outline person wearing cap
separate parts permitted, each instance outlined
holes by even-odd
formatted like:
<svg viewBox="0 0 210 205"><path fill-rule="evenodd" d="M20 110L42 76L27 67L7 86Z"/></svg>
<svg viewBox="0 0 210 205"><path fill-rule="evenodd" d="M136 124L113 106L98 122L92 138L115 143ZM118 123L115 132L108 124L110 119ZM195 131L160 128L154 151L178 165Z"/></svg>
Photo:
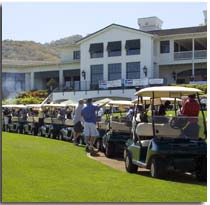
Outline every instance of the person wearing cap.
<svg viewBox="0 0 210 205"><path fill-rule="evenodd" d="M97 111L101 108L100 107L104 106L107 102L105 102L99 106L100 105L94 105L92 104L92 100L90 97L86 102L86 106L83 108L81 113L83 117L84 121L84 132L86 140L86 151L90 151L92 155L93 148L93 144L96 137L99 136L99 133L96 127L96 120L97 122L96 111Z"/></svg>
<svg viewBox="0 0 210 205"><path fill-rule="evenodd" d="M78 138L81 134L83 132L84 126L83 128L81 121L82 123L82 117L81 112L84 106L84 102L83 100L79 100L78 104L75 110L75 113L73 121L74 121L74 138L73 140L75 145L78 145Z"/></svg>

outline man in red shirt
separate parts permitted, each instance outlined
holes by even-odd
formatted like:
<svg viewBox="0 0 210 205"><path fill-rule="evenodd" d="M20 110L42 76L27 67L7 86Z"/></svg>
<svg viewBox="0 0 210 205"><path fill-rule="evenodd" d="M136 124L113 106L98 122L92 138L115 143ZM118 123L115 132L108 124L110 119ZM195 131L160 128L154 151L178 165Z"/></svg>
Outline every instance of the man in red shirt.
<svg viewBox="0 0 210 205"><path fill-rule="evenodd" d="M191 95L189 95L187 100L185 101L183 106L181 112L182 115L187 116L187 120L189 121L189 125L184 129L184 133L191 138L197 138L199 133L199 127L197 123L198 121L198 117L200 110L200 106L196 100L195 99L195 94Z"/></svg>
<svg viewBox="0 0 210 205"><path fill-rule="evenodd" d="M186 116L197 116L199 115L200 107L198 103L195 99L195 94L191 95L189 95L187 100L185 102L182 108L181 113Z"/></svg>

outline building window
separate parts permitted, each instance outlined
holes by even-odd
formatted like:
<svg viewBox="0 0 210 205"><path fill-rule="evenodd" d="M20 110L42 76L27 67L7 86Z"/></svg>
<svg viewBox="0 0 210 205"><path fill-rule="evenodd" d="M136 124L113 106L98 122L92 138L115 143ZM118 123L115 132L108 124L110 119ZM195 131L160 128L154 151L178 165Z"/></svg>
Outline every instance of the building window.
<svg viewBox="0 0 210 205"><path fill-rule="evenodd" d="M90 66L91 74L91 89L97 89L98 87L99 81L102 80L103 80L103 64L98 64L100 65L92 65Z"/></svg>
<svg viewBox="0 0 210 205"><path fill-rule="evenodd" d="M89 53L90 51L90 58L99 58L103 57L103 53L104 49L103 47L103 43L96 43L94 44L90 44Z"/></svg>
<svg viewBox="0 0 210 205"><path fill-rule="evenodd" d="M169 53L170 51L170 41L160 41L160 53Z"/></svg>
<svg viewBox="0 0 210 205"><path fill-rule="evenodd" d="M113 64L108 64L108 79L109 81L113 80L117 80L121 79L121 63L117 63Z"/></svg>
<svg viewBox="0 0 210 205"><path fill-rule="evenodd" d="M121 56L121 41L115 41L111 42L108 42L107 49L108 53L108 57L119 56Z"/></svg>
<svg viewBox="0 0 210 205"><path fill-rule="evenodd" d="M126 63L126 79L140 79L140 62L128 62L130 63Z"/></svg>
<svg viewBox="0 0 210 205"><path fill-rule="evenodd" d="M73 59L75 60L79 60L80 58L80 51L73 51Z"/></svg>
<svg viewBox="0 0 210 205"><path fill-rule="evenodd" d="M126 55L139 55L140 53L140 39L136 39L134 40L127 40L126 43L125 47L126 51Z"/></svg>

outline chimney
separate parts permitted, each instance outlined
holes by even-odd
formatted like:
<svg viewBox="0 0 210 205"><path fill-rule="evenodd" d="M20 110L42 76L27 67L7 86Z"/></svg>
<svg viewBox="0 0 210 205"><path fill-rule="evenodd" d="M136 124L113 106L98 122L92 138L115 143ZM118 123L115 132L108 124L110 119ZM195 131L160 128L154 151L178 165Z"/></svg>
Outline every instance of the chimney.
<svg viewBox="0 0 210 205"><path fill-rule="evenodd" d="M138 21L139 29L143 31L161 30L161 29L163 22L162 20L155 16L152 17L138 18Z"/></svg>
<svg viewBox="0 0 210 205"><path fill-rule="evenodd" d="M204 19L204 25L207 25L207 10L205 10L203 11Z"/></svg>

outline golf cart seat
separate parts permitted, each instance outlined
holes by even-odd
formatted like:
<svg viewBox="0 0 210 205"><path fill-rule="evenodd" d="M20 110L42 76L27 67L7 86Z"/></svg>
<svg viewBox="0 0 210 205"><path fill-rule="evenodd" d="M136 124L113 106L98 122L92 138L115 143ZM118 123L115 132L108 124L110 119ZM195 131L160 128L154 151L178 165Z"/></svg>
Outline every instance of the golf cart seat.
<svg viewBox="0 0 210 205"><path fill-rule="evenodd" d="M52 124L52 119L50 118L45 118L44 121L44 123L48 124Z"/></svg>
<svg viewBox="0 0 210 205"><path fill-rule="evenodd" d="M171 128L169 124L155 124L155 132L156 136L170 137L175 138L179 137L181 135L181 131L182 130L178 129ZM153 136L153 130L152 123L139 123L136 128L136 134L140 136Z"/></svg>
<svg viewBox="0 0 210 205"><path fill-rule="evenodd" d="M69 126L73 126L74 124L72 119L66 119L65 121L65 125Z"/></svg>
<svg viewBox="0 0 210 205"><path fill-rule="evenodd" d="M27 122L33 122L33 117L27 117Z"/></svg>
<svg viewBox="0 0 210 205"><path fill-rule="evenodd" d="M52 123L55 124L59 125L63 124L63 121L60 119L56 118L52 118Z"/></svg>
<svg viewBox="0 0 210 205"><path fill-rule="evenodd" d="M11 118L12 123L13 122L18 122L19 121L18 117L14 116Z"/></svg>
<svg viewBox="0 0 210 205"><path fill-rule="evenodd" d="M39 122L39 117L34 117L34 122Z"/></svg>
<svg viewBox="0 0 210 205"><path fill-rule="evenodd" d="M108 123L104 121L99 121L101 122L97 122L98 128L99 129L108 130L109 128L109 127Z"/></svg>
<svg viewBox="0 0 210 205"><path fill-rule="evenodd" d="M131 127L127 125L128 124L124 122L120 122L112 121L111 123L111 127L113 131L117 132L130 133L131 131Z"/></svg>

